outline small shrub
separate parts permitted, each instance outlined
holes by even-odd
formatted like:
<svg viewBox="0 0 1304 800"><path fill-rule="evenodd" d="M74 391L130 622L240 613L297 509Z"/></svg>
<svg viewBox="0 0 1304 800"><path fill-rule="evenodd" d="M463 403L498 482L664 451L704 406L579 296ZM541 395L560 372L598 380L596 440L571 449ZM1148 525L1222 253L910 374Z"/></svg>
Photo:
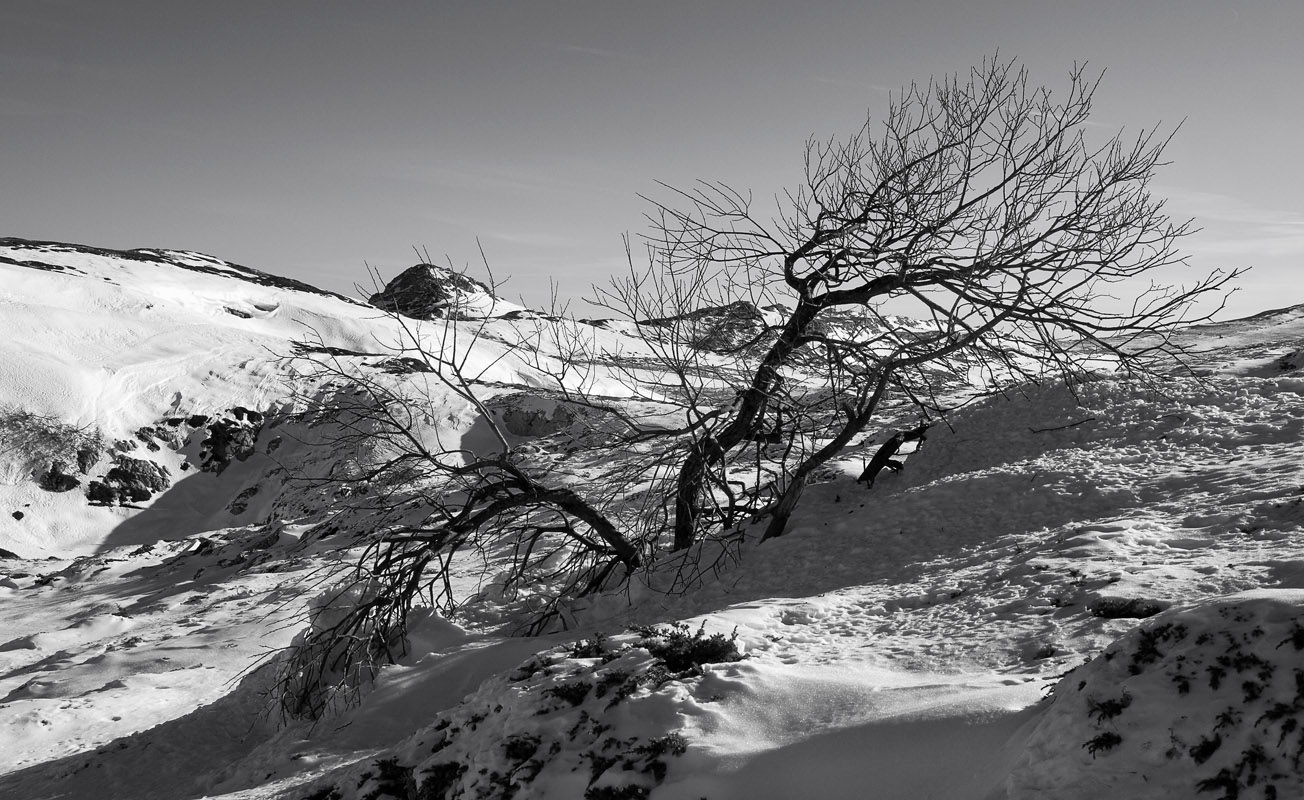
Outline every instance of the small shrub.
<svg viewBox="0 0 1304 800"><path fill-rule="evenodd" d="M445 762L433 766L423 771L417 797L421 800L443 800L454 789L467 769L466 765L453 762Z"/></svg>
<svg viewBox="0 0 1304 800"><path fill-rule="evenodd" d="M601 698L613 689L617 690L613 703L618 702L634 689L630 681L630 673L618 670L612 670L600 678L596 684L596 697Z"/></svg>
<svg viewBox="0 0 1304 800"><path fill-rule="evenodd" d="M537 751L541 741L538 737L527 735L515 735L508 738L504 743L504 752L507 758L514 762L523 762L532 757Z"/></svg>
<svg viewBox="0 0 1304 800"><path fill-rule="evenodd" d="M1107 752L1111 750L1122 742L1122 737L1118 734L1114 732L1103 732L1082 745L1094 759L1099 752Z"/></svg>
<svg viewBox="0 0 1304 800"><path fill-rule="evenodd" d="M570 651L570 656L577 659L598 658L606 663L618 657L618 653L611 648L606 637L599 633L591 639L580 639L572 645Z"/></svg>
<svg viewBox="0 0 1304 800"><path fill-rule="evenodd" d="M379 800L384 796L409 797L415 787L412 775L412 768L400 765L395 758L376 760L373 765L377 769L376 782L376 788L364 795L362 800Z"/></svg>
<svg viewBox="0 0 1304 800"><path fill-rule="evenodd" d="M556 697L567 702L572 706L578 706L586 699L594 684L583 681L577 681L571 683L561 684L544 690L544 694Z"/></svg>
<svg viewBox="0 0 1304 800"><path fill-rule="evenodd" d="M1116 717L1129 707L1133 698L1125 692L1120 698L1101 701L1097 701L1093 698L1088 698L1089 715L1095 717L1098 723Z"/></svg>
<svg viewBox="0 0 1304 800"><path fill-rule="evenodd" d="M736 662L744 658L736 646L737 630L729 636L717 633L706 636L704 621L696 632L690 634L688 625L676 622L665 628L647 627L634 629L643 637L639 644L663 662L668 672L678 674L699 670L704 664Z"/></svg>
<svg viewBox="0 0 1304 800"><path fill-rule="evenodd" d="M1220 735L1216 734L1211 738L1202 738L1198 744L1190 748L1189 754L1197 764L1201 764L1208 760L1219 748L1222 743L1222 739Z"/></svg>
<svg viewBox="0 0 1304 800"><path fill-rule="evenodd" d="M50 466L57 462L64 464L77 463L84 474L89 468L88 461L92 464L106 448L106 439L97 428L73 426L52 416L38 414L14 407L0 408L0 455L15 455L22 470L38 479L47 473Z"/></svg>

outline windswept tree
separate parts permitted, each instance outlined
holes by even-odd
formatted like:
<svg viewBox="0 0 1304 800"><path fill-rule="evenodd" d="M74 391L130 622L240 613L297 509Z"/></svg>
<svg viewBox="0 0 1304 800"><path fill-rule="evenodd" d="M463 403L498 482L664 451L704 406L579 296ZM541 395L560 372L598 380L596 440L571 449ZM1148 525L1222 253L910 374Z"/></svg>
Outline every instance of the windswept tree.
<svg viewBox="0 0 1304 800"><path fill-rule="evenodd" d="M804 186L782 196L776 210L756 210L750 195L721 183L704 183L674 192L675 202L656 202L650 246L652 270L616 289L623 300L658 282L667 297L707 293L715 300L761 293L789 304L783 323L771 329L757 358L745 357L748 377L724 413L701 416L673 489L674 549L689 548L718 515L703 512L716 503L713 487L724 484L731 459L771 429L775 416L805 422L805 448L785 469L766 536L781 534L810 476L868 426L888 396L896 394L925 406L938 369L967 368L993 388L1053 376L1072 380L1103 366L1127 372L1152 368L1155 356L1178 355L1168 336L1177 325L1206 319L1222 306L1197 302L1222 293L1237 271L1208 273L1182 285L1165 284L1169 268L1187 265L1177 245L1193 228L1170 219L1149 187L1171 136L1149 129L1096 141L1088 127L1098 79L1075 66L1063 95L1030 84L1026 69L993 57L964 75L908 86L892 97L884 119L868 121L848 139L808 140ZM901 327L885 315L890 312L923 320L928 326ZM792 387L822 381L817 393Z"/></svg>
<svg viewBox="0 0 1304 800"><path fill-rule="evenodd" d="M728 543L748 520L768 520L765 538L782 535L807 483L893 406L931 417L958 381L990 391L1046 379L1082 380L1099 371L1151 375L1161 360L1181 358L1169 334L1215 313L1236 270L1198 275L1181 285L1166 281L1188 265L1177 247L1192 227L1170 219L1149 187L1171 136L1153 129L1104 137L1088 125L1098 79L1075 67L1061 96L1033 85L1015 62L988 59L967 74L907 87L892 97L885 116L845 138L807 141L805 184L779 197L777 208L756 209L749 194L716 182L672 191L673 202L654 202L647 266L599 293L599 301L637 323L628 351L597 343L594 326L545 315L509 343L475 314L451 314L419 330L395 311L400 333L391 367L411 376L401 382L345 364L323 341L302 343L313 385L324 388L312 410L331 425L333 444L365 451L354 476L368 520L354 584L341 593L341 609L328 605L285 663L281 687L290 713L318 715L328 703L330 683L347 690L402 652L407 615L417 600L451 611L458 605L450 580L454 556L507 549L505 587L544 586L551 591L527 629L539 631L556 619L567 600L607 588L653 563L664 542L697 558L671 559L681 569L671 591L703 578L729 547L692 548L706 537ZM567 405L598 418L579 454L591 457L574 476L506 434L487 403L486 365L467 355L492 342ZM440 438L438 405L447 402L471 407L491 435L475 448ZM601 396L614 382L621 397Z"/></svg>

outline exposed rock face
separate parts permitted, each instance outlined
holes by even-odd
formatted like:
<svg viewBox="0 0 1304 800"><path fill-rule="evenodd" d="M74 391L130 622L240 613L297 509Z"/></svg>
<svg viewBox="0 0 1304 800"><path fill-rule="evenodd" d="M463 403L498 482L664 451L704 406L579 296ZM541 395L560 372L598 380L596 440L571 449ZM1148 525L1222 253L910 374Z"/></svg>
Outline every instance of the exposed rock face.
<svg viewBox="0 0 1304 800"><path fill-rule="evenodd" d="M201 471L220 473L234 460L245 461L255 453L257 439L262 427L263 414L240 407L232 408L229 416L208 422L208 437L201 443L200 466Z"/></svg>
<svg viewBox="0 0 1304 800"><path fill-rule="evenodd" d="M118 496L116 489L101 481L91 481L87 489L87 500L93 504L111 505L117 502Z"/></svg>
<svg viewBox="0 0 1304 800"><path fill-rule="evenodd" d="M80 485L79 479L65 471L67 466L63 460L54 460L47 471L40 476L38 484L42 490L53 492L65 492L73 489Z"/></svg>
<svg viewBox="0 0 1304 800"><path fill-rule="evenodd" d="M154 493L165 490L170 484L170 471L165 467L150 461L120 455L115 460L115 466L108 472L103 481L92 481L88 486L87 497L90 502L104 504L142 502L150 499Z"/></svg>
<svg viewBox="0 0 1304 800"><path fill-rule="evenodd" d="M639 321L640 325L663 327L680 327L690 345L698 349L719 352L745 345L758 336L765 324L763 313L753 304L747 301L738 301L725 306L702 308L677 316Z"/></svg>
<svg viewBox="0 0 1304 800"><path fill-rule="evenodd" d="M533 437L551 435L566 429L575 423L576 415L572 408L564 404L559 403L546 407L531 407L527 405L512 405L502 408L499 412L503 426L512 435Z"/></svg>
<svg viewBox="0 0 1304 800"><path fill-rule="evenodd" d="M447 318L455 319L481 316L480 312L486 304L491 305L494 297L488 286L466 275L445 267L428 264L418 264L406 270L387 283L382 291L372 295L368 300L369 304L387 312L394 312L411 318L425 320Z"/></svg>
<svg viewBox="0 0 1304 800"><path fill-rule="evenodd" d="M102 448L90 446L77 449L76 456L79 471L84 475L89 474L102 455Z"/></svg>

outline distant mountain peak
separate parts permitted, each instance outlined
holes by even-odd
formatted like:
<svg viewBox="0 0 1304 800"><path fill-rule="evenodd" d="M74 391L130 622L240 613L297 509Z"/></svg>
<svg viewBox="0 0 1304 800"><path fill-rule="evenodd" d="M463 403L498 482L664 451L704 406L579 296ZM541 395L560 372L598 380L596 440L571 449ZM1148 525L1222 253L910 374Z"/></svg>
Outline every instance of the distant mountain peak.
<svg viewBox="0 0 1304 800"><path fill-rule="evenodd" d="M500 301L487 285L461 272L447 267L425 263L421 263L408 268L387 283L383 289L370 297L367 302L382 310L421 320L487 316Z"/></svg>

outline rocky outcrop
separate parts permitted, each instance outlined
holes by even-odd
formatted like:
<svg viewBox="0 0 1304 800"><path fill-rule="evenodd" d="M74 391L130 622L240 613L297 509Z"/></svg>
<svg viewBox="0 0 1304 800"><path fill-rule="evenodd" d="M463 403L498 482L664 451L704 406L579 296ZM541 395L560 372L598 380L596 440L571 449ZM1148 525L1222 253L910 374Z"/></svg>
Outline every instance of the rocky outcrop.
<svg viewBox="0 0 1304 800"><path fill-rule="evenodd" d="M262 427L263 417L261 413L240 407L234 407L227 416L208 422L208 437L201 442L200 459L200 471L220 473L234 460L243 462L255 453L257 439Z"/></svg>
<svg viewBox="0 0 1304 800"><path fill-rule="evenodd" d="M536 404L506 405L496 410L506 431L516 436L531 437L545 436L557 433L570 427L576 422L577 414L569 405L562 403L550 403L544 405Z"/></svg>
<svg viewBox="0 0 1304 800"><path fill-rule="evenodd" d="M495 297L487 285L449 268L428 264L418 264L406 270L387 283L383 290L372 295L368 300L369 304L386 312L397 313L411 318L425 320L448 318L457 319L482 317L492 307Z"/></svg>
<svg viewBox="0 0 1304 800"><path fill-rule="evenodd" d="M46 471L39 476L38 484L42 490L59 493L66 492L76 488L80 485L80 479L66 472L67 464L61 460L54 460Z"/></svg>
<svg viewBox="0 0 1304 800"><path fill-rule="evenodd" d="M758 338L765 325L764 315L752 302L739 301L723 306L702 308L677 316L644 320L637 324L648 326L677 329L690 345L698 349L715 352L726 351L745 346Z"/></svg>
<svg viewBox="0 0 1304 800"><path fill-rule="evenodd" d="M115 465L106 475L102 481L92 481L88 486L87 497L90 502L107 505L118 503L122 504L147 501L157 492L165 490L170 484L170 473L167 468L151 461L120 455L115 458Z"/></svg>

